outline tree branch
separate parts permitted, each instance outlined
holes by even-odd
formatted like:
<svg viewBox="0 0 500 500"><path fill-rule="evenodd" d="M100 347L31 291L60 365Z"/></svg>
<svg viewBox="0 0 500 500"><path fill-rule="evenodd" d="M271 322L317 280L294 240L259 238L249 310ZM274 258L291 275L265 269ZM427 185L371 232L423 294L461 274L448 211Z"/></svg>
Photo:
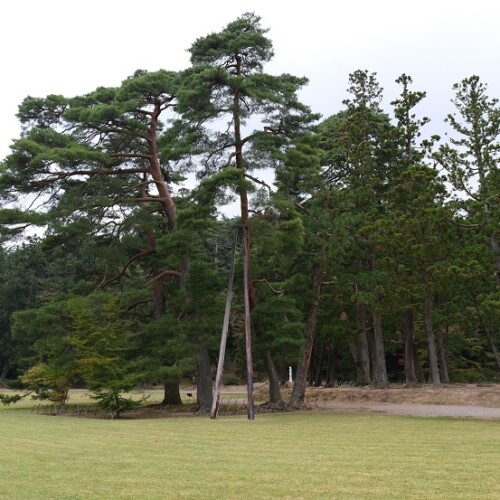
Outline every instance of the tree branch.
<svg viewBox="0 0 500 500"><path fill-rule="evenodd" d="M280 296L284 295L286 291L282 290L277 290L265 279L253 279L255 280L251 280L255 283L263 283L267 285L273 292L274 293Z"/></svg>
<svg viewBox="0 0 500 500"><path fill-rule="evenodd" d="M245 177L251 180L256 183L261 185L265 187L271 192L272 192L272 188L268 184L261 180L247 173L244 173Z"/></svg>
<svg viewBox="0 0 500 500"><path fill-rule="evenodd" d="M119 279L123 276L130 265L136 260L146 256L152 253L150 249L137 254L131 258L129 260L124 267L118 274L106 281L103 280L94 291L107 286L111 283Z"/></svg>
<svg viewBox="0 0 500 500"><path fill-rule="evenodd" d="M155 283L154 282L164 278L164 277L169 276L180 277L181 273L179 271L171 270L166 270L150 279L143 284L146 286L153 283Z"/></svg>

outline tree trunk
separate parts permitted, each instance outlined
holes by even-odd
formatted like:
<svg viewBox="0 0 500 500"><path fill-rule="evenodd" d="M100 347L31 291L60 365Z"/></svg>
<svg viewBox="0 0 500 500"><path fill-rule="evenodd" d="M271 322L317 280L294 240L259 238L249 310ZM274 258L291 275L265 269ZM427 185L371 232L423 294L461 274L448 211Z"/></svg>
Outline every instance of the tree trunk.
<svg viewBox="0 0 500 500"><path fill-rule="evenodd" d="M489 329L485 324L484 326L484 330L491 349L494 355L497 365L497 366L500 370L500 355L497 349L495 342L491 333Z"/></svg>
<svg viewBox="0 0 500 500"><path fill-rule="evenodd" d="M328 349L327 362L327 366L326 383L327 387L333 387L342 381L337 372L338 361L337 363L337 354L336 350L332 348L333 349Z"/></svg>
<svg viewBox="0 0 500 500"><path fill-rule="evenodd" d="M422 367L422 365L419 354L417 349L415 349L414 352L414 361L415 371L418 383L424 384L426 380L425 381L425 376Z"/></svg>
<svg viewBox="0 0 500 500"><path fill-rule="evenodd" d="M412 307L405 310L404 317L404 364L406 387L414 387L417 383L417 378L415 368L415 354L416 356L414 341L414 312Z"/></svg>
<svg viewBox="0 0 500 500"><path fill-rule="evenodd" d="M0 384L1 384L6 380L10 367L10 362L8 359L4 362L0 375Z"/></svg>
<svg viewBox="0 0 500 500"><path fill-rule="evenodd" d="M373 338L373 357L374 361L373 366L373 385L377 388L386 388L388 385L388 381L385 358L385 352L383 338L382 324L381 315L372 312Z"/></svg>
<svg viewBox="0 0 500 500"><path fill-rule="evenodd" d="M439 364L441 380L444 383L448 384L450 380L449 379L449 375L446 357L443 334L442 330L439 327L436 332L437 343L439 356Z"/></svg>
<svg viewBox="0 0 500 500"><path fill-rule="evenodd" d="M314 341L315 337L321 289L321 285L326 265L322 262L315 264L313 272L313 300L306 326L304 352L301 365L297 372L296 379L293 388L290 403L294 406L304 401L305 394L307 383L307 376L309 369Z"/></svg>
<svg viewBox="0 0 500 500"><path fill-rule="evenodd" d="M366 331L366 309L364 305L358 303L356 306L356 324L357 330L356 349L356 353L358 360L356 367L357 371L356 385L367 385L371 384L370 366L369 347Z"/></svg>
<svg viewBox="0 0 500 500"><path fill-rule="evenodd" d="M268 376L269 382L269 400L272 405L280 408L284 406L284 403L281 397L280 385L280 381L278 373L276 369L270 353L267 349L264 353L264 363L266 371Z"/></svg>
<svg viewBox="0 0 500 500"><path fill-rule="evenodd" d="M256 305L255 291L252 280L251 263L251 247L249 231L249 215L248 192L244 187L239 191L240 199L240 211L241 223L243 228L242 245L244 276L244 307L245 329L246 362L247 366L247 390L248 410L247 415L249 420L254 420L253 389L253 367L252 352L251 329L251 312ZM245 169L245 165L243 155L243 144L241 126L241 96L239 91L235 91L233 98L233 117L234 137L235 151L234 149L236 167L244 173ZM242 63L241 56L236 56L235 69L235 74L238 78L242 76Z"/></svg>
<svg viewBox="0 0 500 500"><path fill-rule="evenodd" d="M428 346L428 351L430 375L430 381L435 385L439 385L441 384L438 364L436 352L436 347L433 328L432 311L432 303L430 298L427 295L424 299L424 320Z"/></svg>
<svg viewBox="0 0 500 500"><path fill-rule="evenodd" d="M169 405L181 405L182 403L179 386L179 381L178 377L168 377L164 382L164 398L162 404Z"/></svg>
<svg viewBox="0 0 500 500"><path fill-rule="evenodd" d="M212 383L209 354L206 346L203 342L199 341L198 346L198 354L197 358L198 372L197 395L198 410L204 413L208 413L212 407L213 400Z"/></svg>
<svg viewBox="0 0 500 500"><path fill-rule="evenodd" d="M314 368L313 385L317 387L322 386L323 379L322 374L323 376L323 361L324 357L325 349L324 343L323 343L319 352L315 348L315 357Z"/></svg>
<svg viewBox="0 0 500 500"><path fill-rule="evenodd" d="M325 381L326 387L332 387L332 382L334 379L335 375L334 370L335 372L335 368L333 364L333 354L331 349L327 349L326 362L326 368Z"/></svg>
<svg viewBox="0 0 500 500"><path fill-rule="evenodd" d="M474 300L476 312L480 327L484 330L487 339L496 361L498 369L500 369L500 355L498 351L496 346L495 341L488 326L481 313L475 299Z"/></svg>
<svg viewBox="0 0 500 500"><path fill-rule="evenodd" d="M245 339L246 362L247 374L247 414L248 420L254 420L253 381L253 360L252 351L251 328L251 314L250 291L251 283L249 263L250 263L250 251L248 231L248 227L243 226L243 271L244 295Z"/></svg>
<svg viewBox="0 0 500 500"><path fill-rule="evenodd" d="M165 181L160 162L158 158L157 142L157 138L159 123L159 117L162 111L162 104L156 104L151 116L148 138L150 172L153 178L163 210L167 219L169 229L174 230L176 219L176 208L169 189Z"/></svg>

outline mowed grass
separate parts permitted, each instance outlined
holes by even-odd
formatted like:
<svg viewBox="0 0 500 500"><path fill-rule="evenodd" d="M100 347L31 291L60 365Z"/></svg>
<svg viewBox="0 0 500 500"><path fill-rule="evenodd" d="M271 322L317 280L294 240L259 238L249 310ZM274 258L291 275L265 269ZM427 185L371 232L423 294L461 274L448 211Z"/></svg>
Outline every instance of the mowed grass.
<svg viewBox="0 0 500 500"><path fill-rule="evenodd" d="M245 416L223 417L215 421L202 417L180 417L139 420L108 420L35 415L25 406L0 407L0 499L21 499L143 498L148 499L201 498L205 499L316 498L328 499L381 498L428 498L459 499L500 498L500 422L458 419L401 417L371 414L346 414L319 412L280 414L257 414L255 421L249 422Z"/></svg>

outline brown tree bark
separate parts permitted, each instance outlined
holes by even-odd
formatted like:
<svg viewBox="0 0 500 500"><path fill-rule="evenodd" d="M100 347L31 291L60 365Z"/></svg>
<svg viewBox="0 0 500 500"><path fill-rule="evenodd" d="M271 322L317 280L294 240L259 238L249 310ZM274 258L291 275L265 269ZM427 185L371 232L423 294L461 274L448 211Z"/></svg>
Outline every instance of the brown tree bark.
<svg viewBox="0 0 500 500"><path fill-rule="evenodd" d="M174 230L176 219L176 208L169 189L165 180L158 157L157 141L157 137L159 122L159 117L162 111L163 103L156 103L152 113L147 140L149 151L149 156L150 172L153 179L159 195L159 200L167 219L169 229Z"/></svg>
<svg viewBox="0 0 500 500"><path fill-rule="evenodd" d="M175 375L171 377L167 377L164 382L164 398L161 404L170 405L182 405L182 399L180 394L179 383L179 379Z"/></svg>
<svg viewBox="0 0 500 500"><path fill-rule="evenodd" d="M208 413L212 407L213 399L212 382L210 362L208 350L205 344L201 340L198 344L197 363L198 372L197 385L197 397L198 411L205 413Z"/></svg>
<svg viewBox="0 0 500 500"><path fill-rule="evenodd" d="M382 325L382 320L380 314L376 313L372 313L373 339L373 385L377 388L385 388L389 385L386 367Z"/></svg>

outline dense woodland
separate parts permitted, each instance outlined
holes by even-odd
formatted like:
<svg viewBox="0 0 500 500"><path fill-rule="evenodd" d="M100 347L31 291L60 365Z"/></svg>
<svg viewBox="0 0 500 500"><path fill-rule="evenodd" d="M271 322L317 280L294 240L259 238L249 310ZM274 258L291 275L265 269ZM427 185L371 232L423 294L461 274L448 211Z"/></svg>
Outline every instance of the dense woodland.
<svg viewBox="0 0 500 500"><path fill-rule="evenodd" d="M255 14L245 14L220 31L197 39L190 48L191 66L181 72L138 70L118 87L100 87L83 96L26 97L17 114L24 130L0 166L0 214L2 245L0 251L0 381L61 399L72 386L87 386L101 402L120 401L129 389L162 384L165 404L180 404L180 382L196 379L198 406L209 412L213 405L217 361L224 359L223 383L269 380L269 401L283 406L280 386L288 380L288 367L292 365L295 382L290 403L301 403L307 385L335 386L339 380L382 388L395 381L408 385L500 380L500 175L497 162L500 151L500 107L477 75L450 86L455 112L446 118L447 137L434 136L428 119L418 115L418 105L427 94L413 89L411 76L403 74L397 79L401 93L385 110L376 73L358 69L348 76L348 94L341 111L327 118L315 114L297 97L307 78L265 73L265 65L273 56L272 43ZM226 205L236 200L240 208L238 217L221 216ZM274 184L262 181L261 171L274 172ZM228 342L221 351L221 332Z"/></svg>

